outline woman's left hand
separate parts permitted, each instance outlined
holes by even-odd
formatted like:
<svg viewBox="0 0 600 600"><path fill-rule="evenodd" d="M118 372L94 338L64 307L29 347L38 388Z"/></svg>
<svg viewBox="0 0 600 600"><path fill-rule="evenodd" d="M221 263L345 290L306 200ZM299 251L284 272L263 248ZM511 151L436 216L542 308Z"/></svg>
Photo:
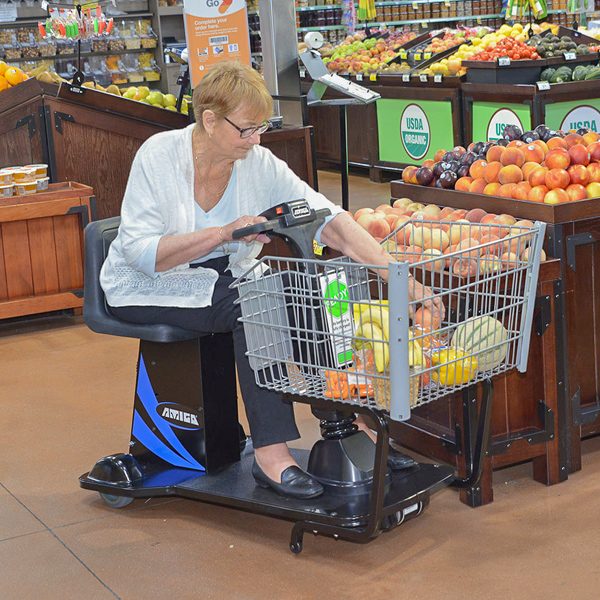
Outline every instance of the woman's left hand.
<svg viewBox="0 0 600 600"><path fill-rule="evenodd" d="M409 294L412 301L420 301L423 307L427 308L432 312L434 320L440 323L444 320L446 311L445 306L440 296L436 295L431 288L420 283L413 276L409 280Z"/></svg>

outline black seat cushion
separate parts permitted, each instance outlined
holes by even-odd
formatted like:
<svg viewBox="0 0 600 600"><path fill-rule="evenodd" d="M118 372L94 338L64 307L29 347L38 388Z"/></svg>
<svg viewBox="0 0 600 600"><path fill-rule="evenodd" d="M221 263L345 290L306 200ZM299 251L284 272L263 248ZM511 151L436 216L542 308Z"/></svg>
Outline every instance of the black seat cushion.
<svg viewBox="0 0 600 600"><path fill-rule="evenodd" d="M85 230L85 256L84 301L83 312L85 324L95 332L118 336L136 338L156 342L172 342L192 339L200 337L197 332L188 331L177 327L164 324L153 324L143 325L126 322L117 318L109 312L104 293L100 285L99 278L101 268L108 253L110 245L116 237L120 222L120 216L89 223Z"/></svg>

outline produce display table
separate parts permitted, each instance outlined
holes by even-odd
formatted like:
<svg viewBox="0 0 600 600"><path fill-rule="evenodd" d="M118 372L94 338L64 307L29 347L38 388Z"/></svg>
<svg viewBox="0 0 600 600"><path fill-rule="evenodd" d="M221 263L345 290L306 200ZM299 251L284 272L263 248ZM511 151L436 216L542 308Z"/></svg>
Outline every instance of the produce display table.
<svg viewBox="0 0 600 600"><path fill-rule="evenodd" d="M480 208L496 214L506 212L518 218L547 221L545 248L548 255L559 260L560 269L559 278L554 285L553 312L556 316L556 376L548 381L556 381L559 396L557 433L561 450L561 475L563 467L570 472L581 469L581 438L600 432L600 326L598 328L600 299L600 200L592 199L555 205L493 197L468 193L427 188L392 181L392 197L409 197L415 200L458 208ZM523 403L532 402L531 398L522 397Z"/></svg>
<svg viewBox="0 0 600 600"><path fill-rule="evenodd" d="M87 223L94 218L94 198L92 188L78 183L68 182L50 185L48 191L29 196L16 196L0 200L0 319L66 309L81 308L83 303L83 230Z"/></svg>
<svg viewBox="0 0 600 600"><path fill-rule="evenodd" d="M159 131L185 127L189 122L187 116L90 89L84 89L82 94L71 93L66 87L43 83L32 79L0 94L0 166L7 166L38 163L48 163L51 180L55 182L74 180L90 185L95 190L97 202L97 218L101 219L119 214L121 202L135 153L144 141ZM310 128L292 127L263 134L262 143L290 165L293 170L310 184L314 184L314 174Z"/></svg>

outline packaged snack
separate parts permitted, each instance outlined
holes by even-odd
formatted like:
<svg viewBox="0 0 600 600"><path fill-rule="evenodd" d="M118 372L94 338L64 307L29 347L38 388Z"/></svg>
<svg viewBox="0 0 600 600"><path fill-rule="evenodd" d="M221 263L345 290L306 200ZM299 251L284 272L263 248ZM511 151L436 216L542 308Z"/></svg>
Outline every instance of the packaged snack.
<svg viewBox="0 0 600 600"><path fill-rule="evenodd" d="M20 183L15 183L14 186L16 195L29 195L37 193L37 181L28 181Z"/></svg>
<svg viewBox="0 0 600 600"><path fill-rule="evenodd" d="M37 179L37 191L44 191L48 189L49 183L49 177L42 177L44 178Z"/></svg>
<svg viewBox="0 0 600 600"><path fill-rule="evenodd" d="M0 184L0 198L8 198L12 197L14 188L13 184L12 183L10 184Z"/></svg>

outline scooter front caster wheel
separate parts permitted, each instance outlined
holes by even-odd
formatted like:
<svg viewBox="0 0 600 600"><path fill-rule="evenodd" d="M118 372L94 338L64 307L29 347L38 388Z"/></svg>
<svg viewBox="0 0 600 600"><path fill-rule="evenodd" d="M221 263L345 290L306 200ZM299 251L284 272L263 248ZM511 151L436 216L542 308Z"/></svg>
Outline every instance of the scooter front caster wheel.
<svg viewBox="0 0 600 600"><path fill-rule="evenodd" d="M110 507L114 509L118 509L123 508L127 506L132 503L134 499L133 497L125 496L115 495L99 492L99 494L103 501Z"/></svg>
<svg viewBox="0 0 600 600"><path fill-rule="evenodd" d="M290 549L292 553L297 554L301 553L303 548L303 543L301 542L293 542L291 543L290 544Z"/></svg>

